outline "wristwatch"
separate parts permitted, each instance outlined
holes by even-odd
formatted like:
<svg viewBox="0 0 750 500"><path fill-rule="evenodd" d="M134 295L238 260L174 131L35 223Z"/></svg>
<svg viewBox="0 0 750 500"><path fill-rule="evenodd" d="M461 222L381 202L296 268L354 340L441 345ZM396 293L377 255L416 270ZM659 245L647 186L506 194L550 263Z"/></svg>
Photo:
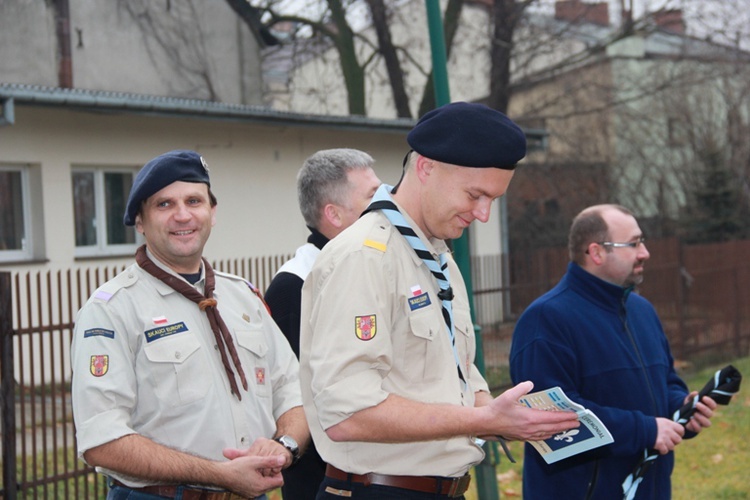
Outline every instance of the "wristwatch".
<svg viewBox="0 0 750 500"><path fill-rule="evenodd" d="M290 436L286 435L282 435L273 439L286 448L292 455L292 464L295 464L299 459L301 455L299 447L295 439Z"/></svg>

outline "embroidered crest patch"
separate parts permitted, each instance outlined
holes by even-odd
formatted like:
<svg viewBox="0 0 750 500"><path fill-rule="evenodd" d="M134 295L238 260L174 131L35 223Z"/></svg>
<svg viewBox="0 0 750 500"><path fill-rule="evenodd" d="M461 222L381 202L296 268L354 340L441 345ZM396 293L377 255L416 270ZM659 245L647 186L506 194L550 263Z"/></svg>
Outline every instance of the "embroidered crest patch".
<svg viewBox="0 0 750 500"><path fill-rule="evenodd" d="M92 355L90 362L90 372L93 376L98 377L105 375L108 371L109 365L109 355Z"/></svg>
<svg viewBox="0 0 750 500"><path fill-rule="evenodd" d="M363 316L355 316L355 334L360 340L367 341L371 340L376 334L377 330L376 315L367 315Z"/></svg>
<svg viewBox="0 0 750 500"><path fill-rule="evenodd" d="M256 384L259 385L265 385L265 369L263 368L255 368L255 374Z"/></svg>

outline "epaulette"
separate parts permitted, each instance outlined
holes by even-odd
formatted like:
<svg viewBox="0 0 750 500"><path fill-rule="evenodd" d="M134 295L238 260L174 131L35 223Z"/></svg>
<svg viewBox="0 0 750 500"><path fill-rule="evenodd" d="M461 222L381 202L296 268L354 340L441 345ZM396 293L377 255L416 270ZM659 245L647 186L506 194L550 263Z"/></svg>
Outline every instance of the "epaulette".
<svg viewBox="0 0 750 500"><path fill-rule="evenodd" d="M381 252L385 253L387 249L387 244L391 234L391 232L385 225L379 224L374 224L361 245L364 247L372 248Z"/></svg>
<svg viewBox="0 0 750 500"><path fill-rule="evenodd" d="M120 290L132 286L138 279L138 274L131 269L126 269L109 281L97 289L92 298L103 302L107 302Z"/></svg>
<svg viewBox="0 0 750 500"><path fill-rule="evenodd" d="M237 281L242 281L260 300L264 305L270 315L270 309L263 297L261 293L257 287L249 281L239 276L232 274L218 271L214 270L215 275L230 279Z"/></svg>
<svg viewBox="0 0 750 500"><path fill-rule="evenodd" d="M229 273L218 271L214 269L214 273L217 277L218 276L236 281L241 281L245 282L247 281L243 278L237 275Z"/></svg>
<svg viewBox="0 0 750 500"><path fill-rule="evenodd" d="M271 310L267 303L266 302L259 289L253 284L249 281L245 280L244 281L246 284L254 294L258 297L265 307L270 316Z"/></svg>

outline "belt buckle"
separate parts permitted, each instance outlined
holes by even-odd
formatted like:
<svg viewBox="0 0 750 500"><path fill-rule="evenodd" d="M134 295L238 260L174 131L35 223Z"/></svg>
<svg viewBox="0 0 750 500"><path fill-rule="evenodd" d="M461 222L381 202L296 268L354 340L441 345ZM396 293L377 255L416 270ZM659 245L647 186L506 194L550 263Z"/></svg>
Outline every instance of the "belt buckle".
<svg viewBox="0 0 750 500"><path fill-rule="evenodd" d="M458 478L454 478L451 482L451 486L447 494L448 497L452 498L456 498L462 496L468 489L471 477L469 474L463 476Z"/></svg>

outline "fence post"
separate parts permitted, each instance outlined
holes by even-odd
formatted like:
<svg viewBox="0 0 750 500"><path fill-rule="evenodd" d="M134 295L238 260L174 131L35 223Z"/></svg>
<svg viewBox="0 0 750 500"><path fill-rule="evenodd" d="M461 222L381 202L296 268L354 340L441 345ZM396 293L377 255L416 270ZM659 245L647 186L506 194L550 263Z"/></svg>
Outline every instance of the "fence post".
<svg viewBox="0 0 750 500"><path fill-rule="evenodd" d="M2 459L3 497L9 500L17 499L16 452L15 394L13 348L12 305L11 272L0 272L0 406L2 410L1 426L3 455Z"/></svg>
<svg viewBox="0 0 750 500"><path fill-rule="evenodd" d="M675 238L674 240L677 247L677 264L676 268L677 292L676 308L678 316L677 353L678 359L687 360L686 343L688 333L686 329L689 322L687 322L689 285L687 277L683 272L685 270L684 255L684 246L682 240Z"/></svg>
<svg viewBox="0 0 750 500"><path fill-rule="evenodd" d="M733 297L732 304L733 308L734 336L734 344L732 351L736 353L742 353L742 331L741 327L742 317L742 306L740 301L743 294L741 288L740 281L737 272L732 273L733 288Z"/></svg>

